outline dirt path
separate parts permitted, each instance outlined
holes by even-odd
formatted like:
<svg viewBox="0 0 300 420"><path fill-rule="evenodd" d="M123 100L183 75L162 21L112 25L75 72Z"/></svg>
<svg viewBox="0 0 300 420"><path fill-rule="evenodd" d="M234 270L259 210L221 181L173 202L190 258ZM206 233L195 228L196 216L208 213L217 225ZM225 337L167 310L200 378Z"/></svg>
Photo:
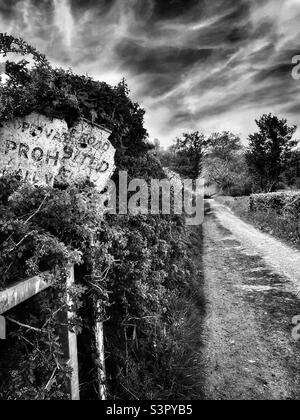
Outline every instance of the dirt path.
<svg viewBox="0 0 300 420"><path fill-rule="evenodd" d="M204 328L204 348L203 355L205 375L204 393L206 399L223 400L300 399L300 341L295 341L292 337L292 318L300 314L300 303L297 293L300 288L300 252L293 250L271 237L261 233L236 217L227 209L211 201L211 211L207 214L204 229L203 257L205 292L207 303L207 311Z"/></svg>

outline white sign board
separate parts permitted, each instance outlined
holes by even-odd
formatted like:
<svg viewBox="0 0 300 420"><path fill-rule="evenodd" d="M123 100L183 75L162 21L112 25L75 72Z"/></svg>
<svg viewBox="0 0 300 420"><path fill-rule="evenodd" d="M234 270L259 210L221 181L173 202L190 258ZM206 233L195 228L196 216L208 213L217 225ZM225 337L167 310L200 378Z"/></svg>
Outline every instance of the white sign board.
<svg viewBox="0 0 300 420"><path fill-rule="evenodd" d="M104 188L107 182L111 177L115 168L114 162L115 150L109 140L111 132L83 120L70 130L69 137L65 142L64 153L64 157L61 170L59 176L61 181L65 181L69 182L81 179L90 179L96 186L100 190Z"/></svg>
<svg viewBox="0 0 300 420"><path fill-rule="evenodd" d="M69 131L66 121L55 119L51 120L47 117L34 113L24 118L19 118L12 121L2 123L0 127L0 165L1 173L10 172L17 172L24 180L37 185L53 185L55 179L60 182L69 183L83 179L90 179L99 190L103 189L114 170L114 160L115 150L109 141L110 132L98 126L82 121Z"/></svg>

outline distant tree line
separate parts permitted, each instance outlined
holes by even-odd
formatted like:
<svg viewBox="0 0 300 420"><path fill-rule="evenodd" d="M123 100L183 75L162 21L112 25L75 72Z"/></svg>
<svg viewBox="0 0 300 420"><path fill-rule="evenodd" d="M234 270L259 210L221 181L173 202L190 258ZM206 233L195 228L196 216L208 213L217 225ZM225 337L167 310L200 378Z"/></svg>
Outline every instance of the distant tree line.
<svg viewBox="0 0 300 420"><path fill-rule="evenodd" d="M155 149L165 167L169 167L184 177L194 179L200 176L205 177L207 190L235 196L248 195L254 192L272 192L282 189L300 189L300 151L297 147L299 142L293 138L298 127L288 125L287 119L281 119L271 114L266 114L256 121L259 130L255 133L248 136L248 146L243 145L239 136L228 131L213 134L206 136L200 132L186 133L176 140L170 148L163 150L156 145Z"/></svg>

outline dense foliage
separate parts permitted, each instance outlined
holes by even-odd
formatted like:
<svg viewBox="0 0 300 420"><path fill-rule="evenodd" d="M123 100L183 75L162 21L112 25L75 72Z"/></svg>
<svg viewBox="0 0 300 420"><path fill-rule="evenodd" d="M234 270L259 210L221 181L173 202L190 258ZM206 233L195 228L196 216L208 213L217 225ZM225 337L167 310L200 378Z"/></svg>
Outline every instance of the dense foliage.
<svg viewBox="0 0 300 420"><path fill-rule="evenodd" d="M209 136L197 132L189 134L183 134L183 137L176 140L175 144L171 146L168 150L163 150L156 144L156 153L160 158L164 167L170 168L186 178L196 178L200 175L205 179L207 195L218 193L222 193L228 195L242 195L251 193L252 182L245 158L245 151L240 138L236 135L230 132L214 133Z"/></svg>
<svg viewBox="0 0 300 420"><path fill-rule="evenodd" d="M17 342L14 347L19 359L14 352L13 367L5 361L5 356L10 355L9 347L10 343L1 343L3 364L5 363L1 371L1 398L18 399L55 399L64 397L68 391L65 387L67 371L62 360L58 338L61 320L58 315L67 305L66 279L68 267L73 264L85 266L85 272L90 274L68 292L75 296L73 309L80 310L85 295L92 295L93 299L101 304L102 314L95 313L95 317L104 317L106 307L109 305L105 281L103 281L103 290L94 287L95 278L101 280L112 258L104 247L98 249L94 246L103 218L100 194L90 185L73 185L66 189L35 187L25 184L12 175L1 178L0 217L0 238L1 282L0 287L4 287L24 278L49 271L52 275L44 279L52 285L51 292L45 294L38 308L33 304L32 309L30 304L13 314L13 320L19 313L21 324L27 319L30 327L41 331L32 330L21 327L14 333L12 340ZM86 321L78 316L72 322L71 328L80 331ZM14 373L22 389L16 389L16 384L8 379ZM53 371L55 371L50 392L46 386ZM31 384L26 380L30 372ZM96 258L98 263L94 268L93 263ZM28 340L31 344L28 349ZM37 360L36 355L40 356Z"/></svg>
<svg viewBox="0 0 300 420"><path fill-rule="evenodd" d="M129 90L124 79L114 88L103 82L96 81L89 77L76 75L70 70L56 69L52 68L46 58L23 41L1 33L0 42L0 54L5 55L13 51L26 56L17 63L7 60L6 71L8 78L5 84L0 85L0 121L9 119L18 116L24 116L35 111L50 117L65 119L70 127L81 117L104 126L112 131L111 141L117 150L117 164L122 164L124 156L138 156L147 152L150 147L146 140L148 136L143 124L145 111L136 103L132 102L129 96ZM30 67L28 59L33 59L34 64Z"/></svg>
<svg viewBox="0 0 300 420"><path fill-rule="evenodd" d="M297 149L292 151L286 167L281 177L281 180L283 184L291 187L294 189L300 189L300 150L298 149Z"/></svg>
<svg viewBox="0 0 300 420"><path fill-rule="evenodd" d="M207 187L217 186L218 191L226 195L236 196L249 194L251 191L251 181L250 176L247 170L247 166L245 161L244 150L240 137L230 132L224 132L220 133L213 133L207 140L206 145L207 143L206 153L203 165L203 175L206 181Z"/></svg>
<svg viewBox="0 0 300 420"><path fill-rule="evenodd" d="M287 213L286 215L293 213L300 214L300 192L286 191L288 192L282 192L263 194L254 194L250 196L250 209L253 211L258 211L260 210L264 211L275 210L279 214Z"/></svg>
<svg viewBox="0 0 300 420"><path fill-rule="evenodd" d="M137 395L139 399L167 399L178 398L180 392L187 397L193 397L190 389L184 389L184 384L178 375L185 376L181 369L192 361L184 358L191 352L190 344L183 341L178 342L174 335L181 328L183 334L186 321L185 314L187 301L191 311L199 311L190 295L192 288L192 280L196 280L198 269L191 260L188 246L189 240L188 235L184 233L182 218L150 217L141 216L137 218L124 218L121 222L115 218L116 225L112 228L112 220L109 221L110 229L106 232L107 238L111 243L111 251L118 262L112 268L109 278L110 289L114 298L114 304L108 311L110 318L106 325L107 331L107 349L111 356L108 360L108 368L112 375L112 393L127 399ZM186 345L188 353L184 356L182 352ZM175 313L180 317L176 320Z"/></svg>
<svg viewBox="0 0 300 420"><path fill-rule="evenodd" d="M191 315L199 310L199 299L191 294L191 282L198 277L198 267L188 260L190 240L184 226L184 219L177 216L131 216L117 217L104 214L101 196L88 182L63 188L35 187L25 184L15 176L6 176L0 179L0 234L1 288L25 276L51 270L51 290L10 314L9 339L0 345L1 360L0 399L65 399L67 394L66 384L69 371L63 363L59 341L60 320L58 315L66 306L66 266L76 264L76 287L71 290L76 316L68 327L79 332L80 374L82 397L88 399L97 398L97 363L93 330L97 320L104 321L108 386L110 397L135 399L150 398L189 398L199 396L200 381L193 381L191 374L195 367L194 341L199 346L200 332L196 338L187 337ZM123 80L116 88L61 69L52 69L46 59L22 41L3 35L0 39L0 52L8 53L16 48L20 54L31 54L36 62L31 69L23 59L19 64L8 63L7 70L9 78L0 88L0 121L35 111L51 117L64 118L71 127L80 116L113 130L111 140L117 149L117 169L128 169L129 181L135 177L147 179L164 177L164 173L158 160L148 152L147 133L143 126L144 111L129 99L127 86Z"/></svg>
<svg viewBox="0 0 300 420"><path fill-rule="evenodd" d="M192 133L183 133L182 137L178 138L175 143L170 149L169 153L169 166L166 161L167 156L162 157L164 159L163 163L170 167L175 171L179 173L182 177L190 179L196 179L200 176L203 161L205 142L205 136L197 131Z"/></svg>

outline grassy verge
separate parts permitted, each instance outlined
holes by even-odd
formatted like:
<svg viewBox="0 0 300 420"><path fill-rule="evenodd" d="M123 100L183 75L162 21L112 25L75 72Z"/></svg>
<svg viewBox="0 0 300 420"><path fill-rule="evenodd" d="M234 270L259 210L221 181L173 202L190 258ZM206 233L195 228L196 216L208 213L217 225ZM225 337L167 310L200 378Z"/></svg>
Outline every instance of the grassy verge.
<svg viewBox="0 0 300 420"><path fill-rule="evenodd" d="M181 291L176 289L170 293L170 298L167 304L166 316L151 321L152 325L147 335L127 329L126 350L126 360L121 363L117 359L118 371L114 373L115 382L110 384L110 398L116 399L145 400L195 400L202 399L202 388L203 380L201 364L202 328L202 322L205 307L202 292L202 233L201 228L192 228L185 231L183 239L187 247L188 251L186 259L189 268L180 275L182 283L188 285ZM110 366L107 371L112 371Z"/></svg>
<svg viewBox="0 0 300 420"><path fill-rule="evenodd" d="M249 197L240 197L236 198L230 197L218 197L216 201L228 207L240 218L254 225L255 227L264 232L272 235L290 244L300 248L300 215L296 214L280 214L274 209L250 211L249 201Z"/></svg>
<svg viewBox="0 0 300 420"><path fill-rule="evenodd" d="M158 370L160 378L163 379L163 399L170 400L198 400L203 398L203 374L201 364L202 330L203 320L205 313L205 301L203 292L202 261L202 228L191 228L187 233L186 239L189 250L190 278L188 279L189 289L178 300L173 303L172 314L172 319L169 324L171 327L166 331L165 340L162 341L160 351L160 359L163 363Z"/></svg>

